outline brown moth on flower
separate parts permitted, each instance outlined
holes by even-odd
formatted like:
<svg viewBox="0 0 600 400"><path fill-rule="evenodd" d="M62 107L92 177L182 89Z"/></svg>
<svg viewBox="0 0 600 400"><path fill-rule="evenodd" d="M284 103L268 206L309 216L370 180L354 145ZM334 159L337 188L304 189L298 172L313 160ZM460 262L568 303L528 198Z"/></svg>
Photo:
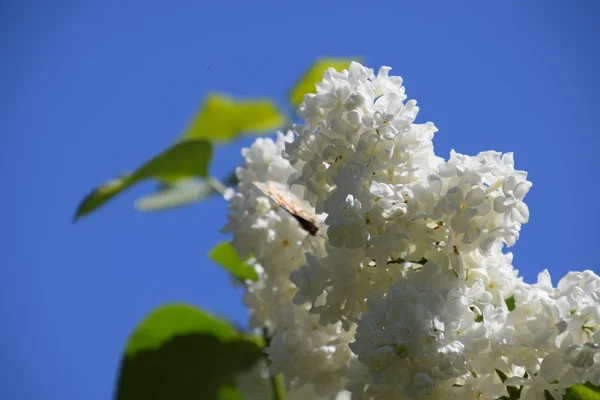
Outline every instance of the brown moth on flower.
<svg viewBox="0 0 600 400"><path fill-rule="evenodd" d="M318 229L316 225L316 218L315 213L310 210L305 201L304 201L299 198L291 191L289 187L281 183L273 181L259 182L255 181L253 183L259 190L296 219L302 228L312 236L316 236Z"/></svg>

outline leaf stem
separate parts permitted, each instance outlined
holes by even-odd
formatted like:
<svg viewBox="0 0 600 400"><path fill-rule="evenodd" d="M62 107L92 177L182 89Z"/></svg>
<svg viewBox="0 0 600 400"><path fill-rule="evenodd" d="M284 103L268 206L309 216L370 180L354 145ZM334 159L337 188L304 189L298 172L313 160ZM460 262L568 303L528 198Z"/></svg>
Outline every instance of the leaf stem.
<svg viewBox="0 0 600 400"><path fill-rule="evenodd" d="M281 374L277 375L270 375L270 381L273 393L273 400L285 400L286 396L282 376ZM270 338L267 329L263 327L263 338L265 343L265 347L268 347L270 343ZM265 354L268 363L269 362L268 358Z"/></svg>
<svg viewBox="0 0 600 400"><path fill-rule="evenodd" d="M207 177L206 179L206 183L214 190L222 195L224 195L225 191L227 188L221 181L216 178L212 177Z"/></svg>

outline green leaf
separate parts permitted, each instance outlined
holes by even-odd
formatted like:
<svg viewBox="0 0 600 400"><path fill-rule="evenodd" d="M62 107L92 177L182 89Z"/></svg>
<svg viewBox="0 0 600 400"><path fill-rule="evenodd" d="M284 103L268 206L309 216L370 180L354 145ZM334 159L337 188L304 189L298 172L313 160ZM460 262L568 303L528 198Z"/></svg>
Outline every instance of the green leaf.
<svg viewBox="0 0 600 400"><path fill-rule="evenodd" d="M136 200L135 207L138 211L159 211L187 205L198 202L216 193L204 180L192 179L185 179L177 182L160 184L158 191Z"/></svg>
<svg viewBox="0 0 600 400"><path fill-rule="evenodd" d="M135 207L138 211L144 212L155 211L161 211L193 204L220 193L204 179L197 178L195 179L185 179L171 183L167 182L159 183L158 188L156 192L136 200ZM226 187L235 187L238 183L237 177L234 173L230 173L222 184ZM214 178L208 178L214 180Z"/></svg>
<svg viewBox="0 0 600 400"><path fill-rule="evenodd" d="M258 280L258 276L254 268L243 261L239 259L237 252L228 242L221 242L212 249L209 255L210 259L231 273L236 278L242 281L247 280Z"/></svg>
<svg viewBox="0 0 600 400"><path fill-rule="evenodd" d="M268 99L261 99L237 100L225 94L209 93L205 98L196 117L192 120L184 132L183 138L190 139L202 138L216 142L224 142L229 141L243 133L258 134L275 130L284 126L287 121L286 115L281 112L273 101Z"/></svg>
<svg viewBox="0 0 600 400"><path fill-rule="evenodd" d="M82 200L78 207L74 217L75 221L95 210L126 189L141 181L150 178L168 182L173 182L183 178L196 176L207 177L212 153L212 144L205 140L185 140L174 145L150 160L132 173L127 173L104 184L95 189Z"/></svg>
<svg viewBox="0 0 600 400"><path fill-rule="evenodd" d="M500 400L508 400L519 399L522 388L523 387L507 386L506 388L509 395L510 396L503 396L498 399ZM504 383L508 377L505 373L498 369L494 369L502 382Z"/></svg>
<svg viewBox="0 0 600 400"><path fill-rule="evenodd" d="M516 307L515 300L514 296L512 296L507 299L505 299L507 306L507 307L509 311L513 311L515 308Z"/></svg>
<svg viewBox="0 0 600 400"><path fill-rule="evenodd" d="M115 399L124 400L143 399L147 400L180 399L242 399L241 395L235 387L236 375L250 370L263 355L262 350L263 343L257 338L240 333L229 324L193 307L181 304L173 304L161 307L155 311L133 332L127 345L121 368Z"/></svg>
<svg viewBox="0 0 600 400"><path fill-rule="evenodd" d="M359 57L355 59L341 58L322 58L315 61L290 90L288 98L292 106L296 107L302 103L304 95L308 93L315 93L316 89L316 84L322 80L323 73L329 68L333 68L339 71L347 69L353 60L360 61Z"/></svg>
<svg viewBox="0 0 600 400"><path fill-rule="evenodd" d="M195 308L184 304L174 304L160 307L148 316L138 327L131 336L126 347L126 355L133 355L142 350L156 349L176 335L191 333L203 333L208 334L222 341L229 341L240 335L236 329L226 322L218 319Z"/></svg>
<svg viewBox="0 0 600 400"><path fill-rule="evenodd" d="M577 385L572 387L568 389L565 395L565 400L600 400L600 386L595 386L588 382L583 385Z"/></svg>

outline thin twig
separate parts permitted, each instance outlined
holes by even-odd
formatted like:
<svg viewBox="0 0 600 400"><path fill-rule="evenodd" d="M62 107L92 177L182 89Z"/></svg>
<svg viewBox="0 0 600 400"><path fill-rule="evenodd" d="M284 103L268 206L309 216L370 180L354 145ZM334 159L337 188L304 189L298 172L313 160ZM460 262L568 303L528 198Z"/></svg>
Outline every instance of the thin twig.
<svg viewBox="0 0 600 400"><path fill-rule="evenodd" d="M270 381L273 393L273 400L285 400L286 396L285 394L285 390L281 374L277 375L270 375ZM265 342L265 347L268 347L270 343L270 338L267 329L263 327L263 338ZM269 362L268 358L265 353L265 357L267 358L267 362Z"/></svg>
<svg viewBox="0 0 600 400"><path fill-rule="evenodd" d="M208 177L207 179L206 177L206 183L214 190L222 195L224 195L225 191L227 188L221 181L216 178L212 177Z"/></svg>

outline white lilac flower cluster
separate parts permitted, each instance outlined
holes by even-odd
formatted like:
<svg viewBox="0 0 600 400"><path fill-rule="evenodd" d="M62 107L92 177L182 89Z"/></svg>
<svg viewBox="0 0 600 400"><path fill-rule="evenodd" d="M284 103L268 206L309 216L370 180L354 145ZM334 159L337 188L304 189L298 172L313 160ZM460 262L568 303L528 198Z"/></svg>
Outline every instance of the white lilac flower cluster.
<svg viewBox="0 0 600 400"><path fill-rule="evenodd" d="M243 301L250 313L250 328L267 328L272 336L269 350L270 372L274 374L284 373L289 388L296 397L310 398L306 393L314 393L313 398L327 398L340 392L340 400L346 394L341 390L345 383L344 369L353 355L348 345L353 337L353 331L344 330L339 322L321 327L318 315L310 314L310 305L294 305L292 300L297 291L289 276L306 262L304 253L310 250L324 255L324 238L316 237L309 242L306 233L292 216L274 204L251 183L272 181L285 183L296 170L282 155L285 145L295 137L291 131L286 134L278 133L276 141L266 138L258 138L251 147L242 150L245 166L236 168L236 175L239 181L236 191L228 190L224 196L229 202L228 224L222 231L233 233L232 244L243 259L251 255L253 264L260 278L254 282L247 282ZM297 185L293 190L301 199L305 190Z"/></svg>
<svg viewBox="0 0 600 400"><path fill-rule="evenodd" d="M247 163L237 170L238 190L228 192L229 210L227 232L233 232L233 243L242 257L253 254L261 280L249 283L245 299L251 315L251 327L267 326L273 337L268 350L271 373L283 373L292 389L309 383L318 394L332 397L349 393L356 399L451 398L495 399L508 395L507 387L521 387L521 398L534 399L547 393L559 399L568 387L588 381L600 385L600 278L591 271L571 272L553 288L548 272L540 273L537 284L525 284L512 267L512 254L502 251L517 241L522 224L528 222L529 210L523 200L531 186L524 171L515 170L512 154L487 151L473 157L452 152L447 162L434 154L432 140L437 129L432 123L414 124L418 109L414 100L407 100L401 77L389 76L389 66L375 72L355 62L345 71L326 70L315 94L306 94L298 112L306 123L294 126L294 133L279 134L276 141L260 139L242 153ZM285 183L316 212L320 230L317 236L308 238L296 220L251 185L253 181Z"/></svg>

